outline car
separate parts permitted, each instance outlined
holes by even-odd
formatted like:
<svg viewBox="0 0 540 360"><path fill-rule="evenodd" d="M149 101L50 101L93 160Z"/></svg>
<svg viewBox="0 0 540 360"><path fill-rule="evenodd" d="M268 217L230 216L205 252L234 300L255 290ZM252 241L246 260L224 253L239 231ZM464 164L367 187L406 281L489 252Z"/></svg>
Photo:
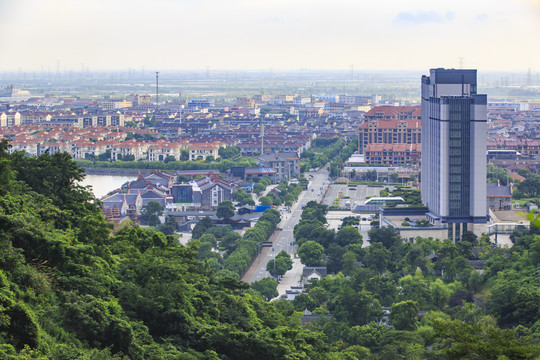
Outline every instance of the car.
<svg viewBox="0 0 540 360"><path fill-rule="evenodd" d="M367 221L367 219L368 218L364 217L360 220L365 221Z"/></svg>
<svg viewBox="0 0 540 360"><path fill-rule="evenodd" d="M358 189L356 188L352 187L348 189L351 191L355 191Z"/></svg>

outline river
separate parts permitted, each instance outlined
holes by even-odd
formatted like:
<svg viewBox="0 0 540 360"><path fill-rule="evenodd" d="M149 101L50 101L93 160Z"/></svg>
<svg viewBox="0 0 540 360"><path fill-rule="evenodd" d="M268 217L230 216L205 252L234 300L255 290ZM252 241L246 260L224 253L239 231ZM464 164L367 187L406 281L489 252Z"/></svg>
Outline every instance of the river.
<svg viewBox="0 0 540 360"><path fill-rule="evenodd" d="M85 179L79 185L85 186L92 185L92 191L95 197L99 199L110 192L121 187L125 182L136 180L138 176L131 176L109 175L90 175L86 174Z"/></svg>

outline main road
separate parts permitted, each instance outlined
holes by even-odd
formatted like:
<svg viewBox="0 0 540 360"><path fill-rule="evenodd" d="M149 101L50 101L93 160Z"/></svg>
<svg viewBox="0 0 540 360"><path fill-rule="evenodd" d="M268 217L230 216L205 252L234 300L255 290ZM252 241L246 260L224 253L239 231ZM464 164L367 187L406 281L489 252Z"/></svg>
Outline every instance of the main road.
<svg viewBox="0 0 540 360"><path fill-rule="evenodd" d="M293 243L294 239L293 231L295 225L299 223L302 211L302 206L311 200L320 201L323 197L323 192L327 189L329 184L327 167L325 166L316 172L304 174L309 180L308 189L300 194L299 198L289 211L281 211L282 220L278 225L280 231L276 231L269 241L273 242L273 248L264 248L244 275L242 280L251 283L262 279L262 278L271 276L266 270L267 264L270 260L274 259L277 254L283 250L290 254L295 254L296 248ZM295 267L296 271L301 271L301 268L295 258Z"/></svg>

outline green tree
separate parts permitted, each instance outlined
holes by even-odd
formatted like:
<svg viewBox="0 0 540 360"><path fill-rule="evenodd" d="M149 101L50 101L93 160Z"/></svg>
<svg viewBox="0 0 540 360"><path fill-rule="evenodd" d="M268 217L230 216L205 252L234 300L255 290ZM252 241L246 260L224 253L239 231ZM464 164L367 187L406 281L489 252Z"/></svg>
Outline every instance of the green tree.
<svg viewBox="0 0 540 360"><path fill-rule="evenodd" d="M321 264L322 256L324 252L324 248L319 244L313 241L307 241L299 247L297 252L300 258L302 263L307 266L318 266Z"/></svg>
<svg viewBox="0 0 540 360"><path fill-rule="evenodd" d="M145 208L141 211L143 221L150 226L156 226L161 223L159 217L163 214L164 208L159 202L155 201L150 201Z"/></svg>
<svg viewBox="0 0 540 360"><path fill-rule="evenodd" d="M169 155L164 159L164 163L167 163L176 161L176 158L174 156L170 155Z"/></svg>
<svg viewBox="0 0 540 360"><path fill-rule="evenodd" d="M219 156L223 158L224 159L231 159L239 155L241 151L239 147L233 146L231 147L220 147L218 151Z"/></svg>
<svg viewBox="0 0 540 360"><path fill-rule="evenodd" d="M366 266L381 273L386 270L391 259L391 255L390 251L385 248L381 243L376 242L370 245L367 251L364 259Z"/></svg>
<svg viewBox="0 0 540 360"><path fill-rule="evenodd" d="M242 190L237 190L233 195L234 200L238 202L240 206L245 205L255 205L255 203L252 197L252 195Z"/></svg>
<svg viewBox="0 0 540 360"><path fill-rule="evenodd" d="M234 216L235 212L235 210L234 206L232 202L227 200L228 201L223 201L218 205L217 210L216 217L221 218L228 219Z"/></svg>
<svg viewBox="0 0 540 360"><path fill-rule="evenodd" d="M188 161L189 159L189 149L181 149L181 152L180 161Z"/></svg>
<svg viewBox="0 0 540 360"><path fill-rule="evenodd" d="M262 196L264 197L260 197L259 200L260 205L265 206L269 206L273 205L273 201L272 197L268 196Z"/></svg>
<svg viewBox="0 0 540 360"><path fill-rule="evenodd" d="M432 323L436 337L444 341L446 345L444 350L449 358L456 359L466 358L471 359L532 359L537 357L540 352L540 347L536 341L532 341L532 336L519 333L523 330L518 328L503 330L499 329L491 322L489 318L485 317L478 322L468 323L458 320L451 320L435 319Z"/></svg>
<svg viewBox="0 0 540 360"><path fill-rule="evenodd" d="M346 226L339 230L336 235L335 240L340 246L346 246L351 244L355 244L362 243L362 236L356 228L352 226Z"/></svg>
<svg viewBox="0 0 540 360"><path fill-rule="evenodd" d="M360 220L354 216L349 216L342 219L342 227L359 225L360 224Z"/></svg>
<svg viewBox="0 0 540 360"><path fill-rule="evenodd" d="M167 216L164 223L157 226L156 230L161 232L165 234L166 235L171 235L175 233L179 228L178 224L173 216Z"/></svg>
<svg viewBox="0 0 540 360"><path fill-rule="evenodd" d="M418 305L415 301L409 300L399 302L392 305L390 317L391 323L395 329L400 330L407 330L411 331L416 329L418 322L418 312L419 310Z"/></svg>
<svg viewBox="0 0 540 360"><path fill-rule="evenodd" d="M399 231L393 227L387 226L389 227L373 228L368 232L369 240L371 244L378 242L382 244L385 248L389 249L401 243L401 239Z"/></svg>
<svg viewBox="0 0 540 360"><path fill-rule="evenodd" d="M192 231L192 237L193 239L197 239L201 236L209 229L213 226L213 224L212 220L208 217L203 217L205 218L200 219L194 227Z"/></svg>
<svg viewBox="0 0 540 360"><path fill-rule="evenodd" d="M364 325L372 321L378 321L382 315L380 303L370 293L365 290L362 290L357 292L348 286L344 286L338 291L336 296L328 303L328 308L332 314L336 317L336 319L349 325L349 326Z"/></svg>
<svg viewBox="0 0 540 360"><path fill-rule="evenodd" d="M251 288L260 293L266 301L269 301L277 296L278 296L277 286L278 284L274 279L267 277L255 282L251 283Z"/></svg>
<svg viewBox="0 0 540 360"><path fill-rule="evenodd" d="M283 250L273 259L273 260L268 261L266 269L272 276L283 276L288 270L292 269L292 261L289 254Z"/></svg>

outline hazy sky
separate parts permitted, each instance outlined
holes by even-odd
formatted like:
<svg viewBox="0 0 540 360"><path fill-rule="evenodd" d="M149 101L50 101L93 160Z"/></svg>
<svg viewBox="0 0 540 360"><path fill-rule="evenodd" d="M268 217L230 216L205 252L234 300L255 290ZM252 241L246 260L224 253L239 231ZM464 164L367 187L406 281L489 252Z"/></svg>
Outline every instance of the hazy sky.
<svg viewBox="0 0 540 360"><path fill-rule="evenodd" d="M540 71L540 0L290 0L0 0L0 70L56 70L58 63L61 70L80 71L88 66L90 70L115 69L169 69L289 69L349 69L352 64L355 70L422 70L434 67L459 67L462 56L464 67L506 71Z"/></svg>

